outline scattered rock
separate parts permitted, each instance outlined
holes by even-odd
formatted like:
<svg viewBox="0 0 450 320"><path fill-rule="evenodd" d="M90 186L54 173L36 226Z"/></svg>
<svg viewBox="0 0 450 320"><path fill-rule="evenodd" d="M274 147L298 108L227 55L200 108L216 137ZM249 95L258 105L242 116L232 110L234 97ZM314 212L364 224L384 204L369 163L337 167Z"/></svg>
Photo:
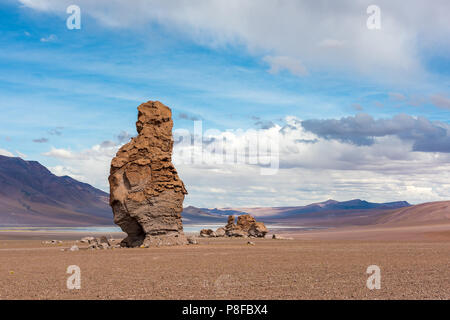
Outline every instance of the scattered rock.
<svg viewBox="0 0 450 320"><path fill-rule="evenodd" d="M41 243L48 244L60 244L63 242L60 240L50 240L48 241L43 242Z"/></svg>
<svg viewBox="0 0 450 320"><path fill-rule="evenodd" d="M227 232L227 236L232 237L244 237L244 238L248 236L247 232L238 228L239 227L235 227Z"/></svg>
<svg viewBox="0 0 450 320"><path fill-rule="evenodd" d="M210 229L202 229L200 232L200 236L203 237L215 237L216 235L214 231Z"/></svg>
<svg viewBox="0 0 450 320"><path fill-rule="evenodd" d="M188 244L190 244L194 245L198 244L197 240L193 237L189 237L187 238Z"/></svg>
<svg viewBox="0 0 450 320"><path fill-rule="evenodd" d="M292 240L294 239L289 237L285 237L275 234L273 234L272 237L272 239L281 240Z"/></svg>
<svg viewBox="0 0 450 320"><path fill-rule="evenodd" d="M250 245L255 245L255 243L251 241L248 241L247 244Z"/></svg>
<svg viewBox="0 0 450 320"><path fill-rule="evenodd" d="M111 245L107 238L105 237L107 236L103 236L99 238L98 241L101 244L106 244L108 247L111 246Z"/></svg>
<svg viewBox="0 0 450 320"><path fill-rule="evenodd" d="M109 249L113 248L110 242L106 237L107 236L101 236L100 238L88 237L86 237L80 240L80 242L84 243L88 242L89 244L88 249ZM121 245L117 245L113 247L116 247Z"/></svg>
<svg viewBox="0 0 450 320"><path fill-rule="evenodd" d="M168 245L186 244L187 240L183 232L181 216L184 197L187 192L184 185L171 161L173 144L172 131L173 124L171 111L168 107L157 101L151 101L139 105L138 110L138 120L136 124L138 135L118 151L116 157L112 160L109 179L110 187L110 204L113 210L115 223L128 235L122 242L123 246L130 247Z"/></svg>
<svg viewBox="0 0 450 320"><path fill-rule="evenodd" d="M224 237L226 234L225 228L224 227L220 227L215 231L216 237Z"/></svg>
<svg viewBox="0 0 450 320"><path fill-rule="evenodd" d="M68 250L73 251L79 251L79 247L75 245L74 245Z"/></svg>
<svg viewBox="0 0 450 320"><path fill-rule="evenodd" d="M267 227L261 222L254 222L250 227L248 231L249 236L254 237L264 238L268 231Z"/></svg>
<svg viewBox="0 0 450 320"><path fill-rule="evenodd" d="M89 243L95 239L94 237L85 237L81 239L80 242L83 243Z"/></svg>

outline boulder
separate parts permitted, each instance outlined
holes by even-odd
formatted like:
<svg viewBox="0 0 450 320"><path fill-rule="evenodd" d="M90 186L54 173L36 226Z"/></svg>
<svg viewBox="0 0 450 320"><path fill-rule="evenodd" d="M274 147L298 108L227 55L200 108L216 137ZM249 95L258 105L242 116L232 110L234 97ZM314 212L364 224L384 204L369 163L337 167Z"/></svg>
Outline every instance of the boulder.
<svg viewBox="0 0 450 320"><path fill-rule="evenodd" d="M220 227L215 231L216 237L224 237L226 234L225 228L224 227Z"/></svg>
<svg viewBox="0 0 450 320"><path fill-rule="evenodd" d="M190 244L194 245L198 244L197 240L193 237L188 237L187 240L188 240L188 244Z"/></svg>
<svg viewBox="0 0 450 320"><path fill-rule="evenodd" d="M237 226L241 228L243 231L248 232L251 228L256 222L255 218L253 217L249 214L243 214L245 215L240 215L237 219Z"/></svg>
<svg viewBox="0 0 450 320"><path fill-rule="evenodd" d="M235 222L234 224L235 218L233 215L229 215L228 218L226 226L225 225L225 230L226 232L235 227Z"/></svg>
<svg viewBox="0 0 450 320"><path fill-rule="evenodd" d="M127 247L151 246L187 244L187 239L183 232L181 215L184 198L187 193L184 185L171 161L173 145L172 130L173 124L171 110L161 102L155 101L150 101L139 105L138 110L138 120L136 124L138 136L120 148L111 164L109 180L110 186L110 202L114 215L114 221L127 235L120 245Z"/></svg>
<svg viewBox="0 0 450 320"><path fill-rule="evenodd" d="M79 241L82 243L89 243L94 240L94 237L84 237Z"/></svg>
<svg viewBox="0 0 450 320"><path fill-rule="evenodd" d="M247 232L246 232L241 229L237 227L238 228L231 229L227 232L227 236L232 237L246 237L248 236Z"/></svg>
<svg viewBox="0 0 450 320"><path fill-rule="evenodd" d="M106 236L103 236L99 238L98 241L101 244L106 244L108 247L111 246L111 245Z"/></svg>
<svg viewBox="0 0 450 320"><path fill-rule="evenodd" d="M240 215L237 219L237 224L234 223L235 218L231 214L228 218L227 224L224 229L226 236L233 237L264 237L269 232L265 225L261 222L256 222L255 218L249 214Z"/></svg>
<svg viewBox="0 0 450 320"><path fill-rule="evenodd" d="M260 222L255 222L255 223L251 225L249 230L248 231L249 236L254 237L265 237L265 236L268 232L268 230L264 223Z"/></svg>
<svg viewBox="0 0 450 320"><path fill-rule="evenodd" d="M202 229L200 232L200 236L203 237L215 237L216 235L214 231L210 229Z"/></svg>

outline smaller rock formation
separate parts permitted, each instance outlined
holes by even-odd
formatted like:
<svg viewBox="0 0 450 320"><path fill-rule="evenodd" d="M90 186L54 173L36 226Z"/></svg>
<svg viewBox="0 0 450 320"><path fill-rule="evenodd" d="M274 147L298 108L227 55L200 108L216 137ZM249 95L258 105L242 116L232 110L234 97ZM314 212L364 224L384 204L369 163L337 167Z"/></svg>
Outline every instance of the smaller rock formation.
<svg viewBox="0 0 450 320"><path fill-rule="evenodd" d="M209 229L202 229L200 232L200 236L203 237L214 237L216 236L213 230Z"/></svg>
<svg viewBox="0 0 450 320"><path fill-rule="evenodd" d="M265 237L265 236L268 232L268 230L264 223L260 222L255 222L250 228L248 232L249 236L252 237Z"/></svg>
<svg viewBox="0 0 450 320"><path fill-rule="evenodd" d="M82 243L89 243L95 239L96 238L88 236L83 238L79 241Z"/></svg>
<svg viewBox="0 0 450 320"><path fill-rule="evenodd" d="M215 232L210 229L204 229L200 231L200 236L205 237L244 237L263 238L269 232L265 225L261 222L256 222L255 218L249 214L245 214L239 216L237 220L237 224L235 224L235 217L231 215L228 218L226 226L218 228Z"/></svg>
<svg viewBox="0 0 450 320"><path fill-rule="evenodd" d="M120 247L120 245L113 246L110 241L105 237L107 236L102 236L99 238L89 237L85 237L80 240L81 243L87 243L89 244L88 249L96 250L103 249L110 249L114 247Z"/></svg>
<svg viewBox="0 0 450 320"><path fill-rule="evenodd" d="M223 227L219 227L215 232L216 236L219 237L224 237L226 234L225 228Z"/></svg>
<svg viewBox="0 0 450 320"><path fill-rule="evenodd" d="M197 240L193 237L187 237L188 244L193 245L194 245L198 244Z"/></svg>

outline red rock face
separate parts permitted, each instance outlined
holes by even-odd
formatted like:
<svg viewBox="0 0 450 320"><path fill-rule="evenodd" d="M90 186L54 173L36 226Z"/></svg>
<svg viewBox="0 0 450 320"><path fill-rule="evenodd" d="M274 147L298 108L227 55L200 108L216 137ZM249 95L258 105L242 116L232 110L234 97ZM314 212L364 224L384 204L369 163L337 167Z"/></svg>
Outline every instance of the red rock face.
<svg viewBox="0 0 450 320"><path fill-rule="evenodd" d="M233 237L264 237L269 232L265 225L261 222L256 222L255 218L249 214L239 215L237 220L237 224L234 224L235 217L231 215L228 218L227 224L224 228L226 236Z"/></svg>
<svg viewBox="0 0 450 320"><path fill-rule="evenodd" d="M184 198L187 193L184 185L171 161L173 144L172 133L173 124L171 111L168 107L157 101L150 101L139 105L138 110L138 120L136 124L138 135L118 151L116 157L112 160L109 179L110 187L110 204L114 213L114 222L122 228L129 236L123 240L122 245L130 247L187 244L183 231L181 216Z"/></svg>

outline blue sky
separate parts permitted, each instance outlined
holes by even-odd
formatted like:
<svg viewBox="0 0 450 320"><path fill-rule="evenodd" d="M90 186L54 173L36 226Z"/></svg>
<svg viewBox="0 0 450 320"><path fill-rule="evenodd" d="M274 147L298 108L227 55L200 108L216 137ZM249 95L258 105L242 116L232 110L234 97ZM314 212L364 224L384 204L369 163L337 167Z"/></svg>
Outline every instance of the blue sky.
<svg viewBox="0 0 450 320"><path fill-rule="evenodd" d="M266 189L247 193L251 188L222 173L212 180L198 178L215 174L207 168L179 168L181 177L193 188L187 202L198 206L293 205L334 197L340 200L357 197L375 201L400 199L415 202L444 199L449 196L440 180L448 177L441 172L449 167L449 152L445 145L450 139L450 67L449 24L441 12L450 12L448 3L439 0L434 8L428 8L425 1L411 1L410 11L380 0L382 30L368 30L365 26L367 1L343 2L341 7L329 3L327 11L310 4L280 4L269 0L255 8L245 1L240 7L223 1L199 2L194 6L186 2L138 1L132 6L127 1L105 2L77 1L81 9L82 25L81 30L67 30L66 25L68 1L38 0L6 1L0 2L0 152L39 161L57 174L68 174L106 190L106 173L111 150L106 150L103 158L89 151L106 141L118 142L120 133L135 135L136 107L146 100L159 100L172 108L175 128L193 129L193 118L202 120L204 129L213 128L218 130L260 128L261 122L282 128L290 121L336 119L338 126L350 125L340 119L365 113L376 123L373 131L362 133L353 128L345 134L376 137L375 144L368 146L355 145L332 132L322 133L326 128L309 129L324 143L334 143L338 153L351 147L356 159L364 152L364 160L349 162L344 169L335 162L316 167L303 163L287 144L282 157L289 164L275 177L251 182ZM287 197L278 197L272 188L296 189L285 180L285 176L301 178L310 175L306 189ZM401 128L393 133L379 119L391 120L400 113L424 121L408 125L392 121L387 124ZM434 152L419 152L414 143L428 143L426 139L442 141ZM385 150L398 150L397 142L407 150L402 158ZM313 153L323 149L314 146L317 150L305 151L312 160L329 155ZM349 175L362 176L367 179L364 189ZM382 187L388 173L393 180L392 185L383 192ZM324 181L318 185L312 180L319 168ZM219 195L212 200L207 190L214 190ZM385 170L384 162L392 163L395 169ZM241 166L235 173L250 171ZM342 190L341 185L353 186ZM351 125L362 126L353 120Z"/></svg>

